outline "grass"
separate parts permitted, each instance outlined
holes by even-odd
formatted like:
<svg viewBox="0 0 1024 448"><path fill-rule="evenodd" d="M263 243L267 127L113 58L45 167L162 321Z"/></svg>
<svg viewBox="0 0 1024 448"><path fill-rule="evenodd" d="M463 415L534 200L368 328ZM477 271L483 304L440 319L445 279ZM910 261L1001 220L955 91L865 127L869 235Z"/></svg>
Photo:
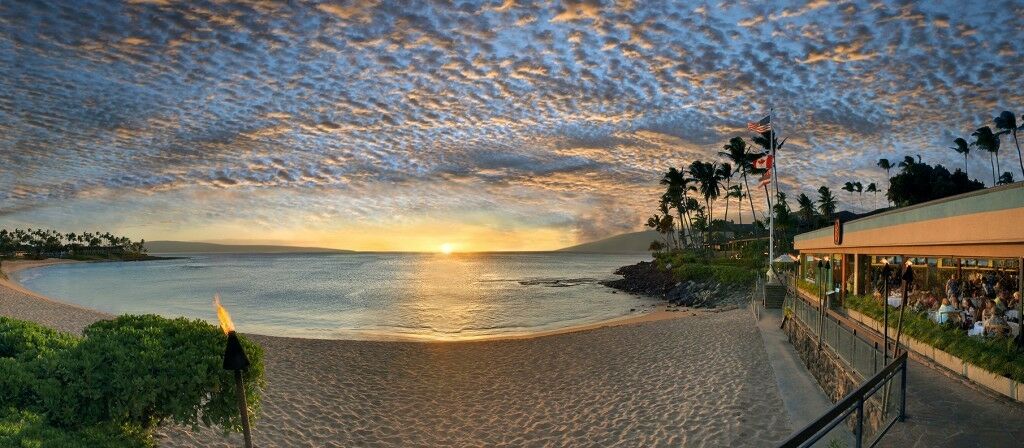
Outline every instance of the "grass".
<svg viewBox="0 0 1024 448"><path fill-rule="evenodd" d="M1024 382L1024 354L1018 351L1012 339L1008 338L998 339L990 339L967 336L966 333L951 325L941 325L931 320L924 314L909 311L904 315L903 330L904 334L941 350L991 372L1005 376L1020 382ZM883 317L883 306L868 296L855 296L851 295L846 298L845 306L880 321ZM890 312L890 323L895 324L895 320Z"/></svg>

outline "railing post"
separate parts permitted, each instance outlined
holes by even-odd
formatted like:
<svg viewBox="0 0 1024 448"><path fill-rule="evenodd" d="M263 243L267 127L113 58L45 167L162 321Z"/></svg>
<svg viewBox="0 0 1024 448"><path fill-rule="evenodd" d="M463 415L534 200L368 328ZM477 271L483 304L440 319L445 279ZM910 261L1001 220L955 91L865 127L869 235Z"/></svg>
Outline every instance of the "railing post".
<svg viewBox="0 0 1024 448"><path fill-rule="evenodd" d="M899 417L899 421L903 422L905 418L906 398L907 374L907 369L908 365L906 356L904 357L902 362L901 371L901 391Z"/></svg>
<svg viewBox="0 0 1024 448"><path fill-rule="evenodd" d="M855 447L860 448L862 447L863 436L864 400L862 396L857 402L856 414L855 443Z"/></svg>

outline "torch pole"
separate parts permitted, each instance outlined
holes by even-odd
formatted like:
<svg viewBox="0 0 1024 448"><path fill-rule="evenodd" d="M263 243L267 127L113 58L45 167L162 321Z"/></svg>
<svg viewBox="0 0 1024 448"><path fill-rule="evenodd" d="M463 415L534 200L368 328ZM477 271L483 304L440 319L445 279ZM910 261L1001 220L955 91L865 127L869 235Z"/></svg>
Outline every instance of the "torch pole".
<svg viewBox="0 0 1024 448"><path fill-rule="evenodd" d="M247 404L242 373L241 370L234 370L237 399L241 420L244 438L244 444L245 448L252 448L251 432Z"/></svg>

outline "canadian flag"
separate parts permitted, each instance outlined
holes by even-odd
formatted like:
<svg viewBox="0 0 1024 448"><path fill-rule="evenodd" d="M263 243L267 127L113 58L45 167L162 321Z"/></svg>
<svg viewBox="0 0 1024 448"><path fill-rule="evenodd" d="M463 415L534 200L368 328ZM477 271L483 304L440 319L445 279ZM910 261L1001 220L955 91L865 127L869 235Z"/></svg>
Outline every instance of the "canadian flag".
<svg viewBox="0 0 1024 448"><path fill-rule="evenodd" d="M753 167L759 169L771 169L773 165L774 161L774 156L770 154L767 154L754 161Z"/></svg>

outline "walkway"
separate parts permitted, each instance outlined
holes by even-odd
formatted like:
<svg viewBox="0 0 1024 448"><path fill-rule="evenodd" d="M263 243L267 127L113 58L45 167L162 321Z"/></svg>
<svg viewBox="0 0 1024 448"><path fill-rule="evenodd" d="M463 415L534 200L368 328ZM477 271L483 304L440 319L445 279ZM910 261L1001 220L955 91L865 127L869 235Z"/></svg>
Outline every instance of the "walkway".
<svg viewBox="0 0 1024 448"><path fill-rule="evenodd" d="M896 424L878 446L889 447L1024 447L1024 406L969 385L966 381L912 359L908 364L907 420Z"/></svg>

